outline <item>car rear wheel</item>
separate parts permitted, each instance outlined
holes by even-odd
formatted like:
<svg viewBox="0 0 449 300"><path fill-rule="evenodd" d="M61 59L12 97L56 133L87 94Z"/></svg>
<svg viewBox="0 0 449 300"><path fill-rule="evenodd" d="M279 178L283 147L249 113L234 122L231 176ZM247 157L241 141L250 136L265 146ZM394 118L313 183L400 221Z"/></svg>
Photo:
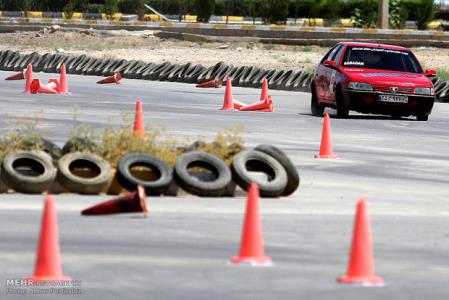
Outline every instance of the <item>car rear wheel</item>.
<svg viewBox="0 0 449 300"><path fill-rule="evenodd" d="M337 117L340 118L347 118L349 114L349 109L344 102L342 93L340 88L337 88L336 98L337 110Z"/></svg>
<svg viewBox="0 0 449 300"><path fill-rule="evenodd" d="M323 105L318 104L314 85L312 88L311 95L312 93L311 100L311 112L313 116L323 116L323 115L325 108Z"/></svg>

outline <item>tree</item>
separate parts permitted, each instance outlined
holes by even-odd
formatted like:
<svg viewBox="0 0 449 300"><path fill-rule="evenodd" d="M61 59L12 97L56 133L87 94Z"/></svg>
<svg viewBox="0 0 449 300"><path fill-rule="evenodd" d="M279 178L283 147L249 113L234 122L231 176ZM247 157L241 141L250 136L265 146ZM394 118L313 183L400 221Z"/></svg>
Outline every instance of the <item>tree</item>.
<svg viewBox="0 0 449 300"><path fill-rule="evenodd" d="M261 13L265 23L285 23L288 15L289 0L262 0L260 5Z"/></svg>
<svg viewBox="0 0 449 300"><path fill-rule="evenodd" d="M435 15L436 9L436 5L435 5L433 0L421 0L418 4L417 8L420 13L416 21L416 24L419 30L423 30L427 29L427 25L432 21Z"/></svg>
<svg viewBox="0 0 449 300"><path fill-rule="evenodd" d="M197 22L209 22L209 20L215 8L215 0L195 0L195 8L197 16Z"/></svg>

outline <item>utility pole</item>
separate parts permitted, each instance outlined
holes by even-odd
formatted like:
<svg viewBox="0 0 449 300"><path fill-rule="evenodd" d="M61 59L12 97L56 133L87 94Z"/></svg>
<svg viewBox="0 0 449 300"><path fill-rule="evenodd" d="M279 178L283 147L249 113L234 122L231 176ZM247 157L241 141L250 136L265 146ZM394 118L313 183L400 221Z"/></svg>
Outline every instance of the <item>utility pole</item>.
<svg viewBox="0 0 449 300"><path fill-rule="evenodd" d="M378 11L378 28L383 29L388 29L389 23L389 0L379 0Z"/></svg>

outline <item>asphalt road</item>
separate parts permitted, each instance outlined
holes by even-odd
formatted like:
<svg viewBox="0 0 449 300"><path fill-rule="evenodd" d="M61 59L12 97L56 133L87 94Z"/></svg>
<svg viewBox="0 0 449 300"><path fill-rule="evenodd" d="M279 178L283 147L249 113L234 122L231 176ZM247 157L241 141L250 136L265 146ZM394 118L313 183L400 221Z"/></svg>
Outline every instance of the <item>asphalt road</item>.
<svg viewBox="0 0 449 300"><path fill-rule="evenodd" d="M240 123L244 125L242 134L248 147L267 142L280 147L291 157L301 174L301 186L292 197L277 199L262 199L261 206L267 255L273 257L274 267L235 266L228 263L230 257L238 252L245 198L206 199L189 196L178 198L147 198L150 210L147 220L138 215L123 215L111 217L80 217L79 210L110 196L57 195L57 202L64 273L81 282L81 295L51 296L55 298L113 299L449 299L449 261L449 104L437 104L428 122L417 122L411 119L395 120L378 116L354 114L347 120L331 119L334 149L339 158L335 160L313 159L319 148L322 120L309 114L309 93L271 91L276 111L272 113L240 112L222 112L223 89L200 90L186 84L125 80L122 85L97 86L95 77L69 76L70 96L28 95L21 93L23 82L0 82L0 121L33 118L40 110L42 117L39 127L45 137L62 146L76 122L85 122L96 128L120 125L122 111L132 112L137 99L142 99L146 125L163 126L169 135L182 138L187 135L194 141L198 135L211 139L217 131ZM40 221L43 195L0 194L0 274L2 299L25 299L32 296L7 294L6 279L21 278L32 274ZM338 285L334 279L346 272L355 203L362 194L366 197L372 221L377 274L385 279L386 287L367 288ZM234 88L234 97L240 101L247 102L257 101L260 91L255 89ZM0 134L7 132L9 127L1 125ZM37 74L43 82L50 74ZM77 113L75 122L73 112L75 105ZM8 73L0 72L0 79Z"/></svg>

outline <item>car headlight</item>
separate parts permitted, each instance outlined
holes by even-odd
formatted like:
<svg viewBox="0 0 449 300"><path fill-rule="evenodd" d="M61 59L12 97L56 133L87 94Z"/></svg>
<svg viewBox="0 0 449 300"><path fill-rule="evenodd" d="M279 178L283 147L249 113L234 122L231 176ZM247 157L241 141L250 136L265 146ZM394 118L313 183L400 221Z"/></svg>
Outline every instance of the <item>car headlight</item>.
<svg viewBox="0 0 449 300"><path fill-rule="evenodd" d="M373 89L371 85L367 83L355 82L350 82L348 86L351 89L359 90L372 91Z"/></svg>
<svg viewBox="0 0 449 300"><path fill-rule="evenodd" d="M415 88L415 94L429 95L433 95L434 93L434 89L432 88Z"/></svg>

